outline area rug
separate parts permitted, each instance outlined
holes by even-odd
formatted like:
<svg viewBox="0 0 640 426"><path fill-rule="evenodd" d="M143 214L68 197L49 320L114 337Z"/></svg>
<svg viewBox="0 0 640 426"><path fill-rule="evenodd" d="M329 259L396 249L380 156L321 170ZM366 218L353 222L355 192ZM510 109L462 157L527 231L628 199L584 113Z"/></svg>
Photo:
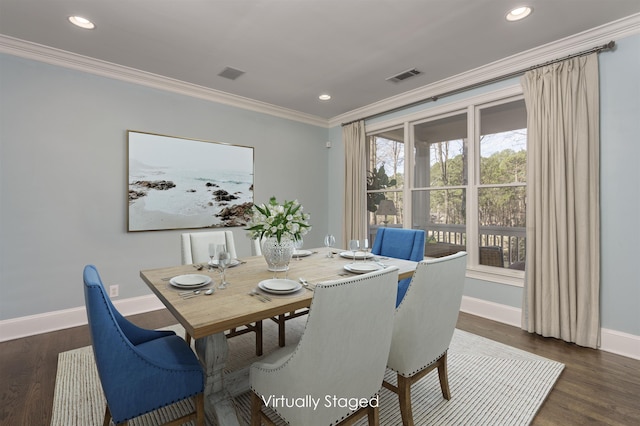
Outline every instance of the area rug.
<svg viewBox="0 0 640 426"><path fill-rule="evenodd" d="M460 330L456 330L449 350L448 361L449 379L452 398L448 402L442 398L437 373L433 372L412 386L412 402L415 425L529 425L563 370L563 364ZM59 354L51 426L81 426L102 425L106 402L102 393L90 346ZM229 339L230 352L229 371L248 365L255 360L253 333ZM177 417L183 412L192 410L192 402L188 400L130 421L130 425L150 426L157 425ZM386 426L401 425L397 396L383 387L380 393L380 424ZM277 350L277 326L270 322L264 322L264 354ZM305 317L287 321L287 343L295 343L303 330ZM238 396L235 400L241 423L249 424L250 398L249 393ZM395 374L388 370L386 380L395 383ZM173 326L175 332L182 334L183 330L178 326ZM367 424L366 418L358 422L358 426Z"/></svg>

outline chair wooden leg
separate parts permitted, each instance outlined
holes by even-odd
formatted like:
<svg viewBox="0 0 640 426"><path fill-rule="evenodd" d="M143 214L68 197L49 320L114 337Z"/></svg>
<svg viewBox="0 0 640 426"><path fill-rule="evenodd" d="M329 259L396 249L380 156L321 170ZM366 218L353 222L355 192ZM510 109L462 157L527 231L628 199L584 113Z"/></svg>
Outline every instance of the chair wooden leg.
<svg viewBox="0 0 640 426"><path fill-rule="evenodd" d="M103 426L109 426L111 419L111 414L109 408L109 406L107 405L105 410L105 414L103 424Z"/></svg>
<svg viewBox="0 0 640 426"><path fill-rule="evenodd" d="M251 415L250 426L261 426L261 419L262 399L255 392L251 392Z"/></svg>
<svg viewBox="0 0 640 426"><path fill-rule="evenodd" d="M283 314L278 316L278 324L279 342L279 346L284 348L285 344L285 326L286 318L285 314Z"/></svg>
<svg viewBox="0 0 640 426"><path fill-rule="evenodd" d="M191 343L191 337L188 332L185 331L185 340L188 346L189 345L190 347Z"/></svg>
<svg viewBox="0 0 640 426"><path fill-rule="evenodd" d="M412 382L411 378L407 378L398 374L397 377L397 385L400 409L403 426L414 426L412 414L411 399L411 386Z"/></svg>
<svg viewBox="0 0 640 426"><path fill-rule="evenodd" d="M379 426L379 408L370 406L367 411L368 411L367 416L368 414L368 422L369 426Z"/></svg>
<svg viewBox="0 0 640 426"><path fill-rule="evenodd" d="M447 361L447 352L445 352L437 361L425 369L408 378L397 373L397 387L383 380L383 386L398 395L403 426L414 426L413 421L411 403L411 385L425 376L430 372L436 368L438 369L439 380L443 396L446 400L450 400L451 396L448 382Z"/></svg>
<svg viewBox="0 0 640 426"><path fill-rule="evenodd" d="M447 353L446 351L438 361L438 372L440 384L443 396L447 400L451 400L451 395L448 381L447 360Z"/></svg>
<svg viewBox="0 0 640 426"><path fill-rule="evenodd" d="M257 321L255 324L255 328L256 340L255 345L256 343L256 355L260 357L263 353L263 325L262 321Z"/></svg>
<svg viewBox="0 0 640 426"><path fill-rule="evenodd" d="M204 399L204 393L201 393L195 396L196 416L196 426L205 426L205 422Z"/></svg>

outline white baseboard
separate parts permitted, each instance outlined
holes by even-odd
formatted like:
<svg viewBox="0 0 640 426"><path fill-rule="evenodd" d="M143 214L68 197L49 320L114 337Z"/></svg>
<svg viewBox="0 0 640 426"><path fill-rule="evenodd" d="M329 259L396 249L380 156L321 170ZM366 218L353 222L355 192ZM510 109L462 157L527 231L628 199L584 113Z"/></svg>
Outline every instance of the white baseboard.
<svg viewBox="0 0 640 426"><path fill-rule="evenodd" d="M638 336L614 330L602 328L601 331L601 344L600 349L609 352L635 359L640 360L640 336Z"/></svg>
<svg viewBox="0 0 640 426"><path fill-rule="evenodd" d="M6 341L29 336L88 324L87 321L85 306L73 308L0 321L0 342ZM114 305L122 315L128 316L165 308L162 302L154 295L143 296L120 300L113 300Z"/></svg>
<svg viewBox="0 0 640 426"><path fill-rule="evenodd" d="M87 324L85 308L83 306L64 310L0 321L0 342ZM460 311L485 318L520 328L521 320L521 309L467 296L463 297ZM609 329L601 328L601 350L640 360L640 336ZM116 308L125 316L134 315L164 308L164 306L155 295L149 295L114 301Z"/></svg>
<svg viewBox="0 0 640 426"><path fill-rule="evenodd" d="M466 296L463 296L460 311L471 314L499 322L517 327L520 327L521 321L521 309L484 300Z"/></svg>
<svg viewBox="0 0 640 426"><path fill-rule="evenodd" d="M517 327L521 328L521 309L467 296L463 296L461 307L460 311ZM601 328L601 345L599 349L604 351L613 353L627 357L640 360L640 336L609 329Z"/></svg>

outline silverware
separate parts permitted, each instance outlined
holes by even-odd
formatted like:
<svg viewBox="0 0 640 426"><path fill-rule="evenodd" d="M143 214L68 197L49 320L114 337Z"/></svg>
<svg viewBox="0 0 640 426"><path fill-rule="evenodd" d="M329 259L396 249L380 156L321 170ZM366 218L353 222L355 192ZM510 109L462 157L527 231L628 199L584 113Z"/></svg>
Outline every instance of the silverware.
<svg viewBox="0 0 640 426"><path fill-rule="evenodd" d="M252 290L259 296L267 300L267 301L271 301L271 298L268 296L264 294L257 291L257 289Z"/></svg>
<svg viewBox="0 0 640 426"><path fill-rule="evenodd" d="M314 291L315 287L315 285L309 284L307 280L301 277L300 276L299 280L304 287L311 291Z"/></svg>
<svg viewBox="0 0 640 426"><path fill-rule="evenodd" d="M267 302L271 301L271 299L269 297L258 292L255 289L248 293L249 295L257 298L261 301L266 303Z"/></svg>
<svg viewBox="0 0 640 426"><path fill-rule="evenodd" d="M181 297L184 299L189 299L195 297L197 297L200 293L202 291L198 290L194 290L190 295L188 291L186 294L181 294Z"/></svg>

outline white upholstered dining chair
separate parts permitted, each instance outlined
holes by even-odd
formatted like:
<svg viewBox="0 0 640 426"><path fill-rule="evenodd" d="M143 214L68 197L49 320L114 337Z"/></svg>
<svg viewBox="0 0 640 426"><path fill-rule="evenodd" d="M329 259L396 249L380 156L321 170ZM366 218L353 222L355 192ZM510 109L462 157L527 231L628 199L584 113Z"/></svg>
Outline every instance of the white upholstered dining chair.
<svg viewBox="0 0 640 426"><path fill-rule="evenodd" d="M263 405L267 405L289 424L306 426L346 424L365 415L369 416L369 424L378 425L378 409L375 403L356 408L337 403L335 398L362 398L375 401L385 374L393 323L398 276L397 266L355 277L318 284L315 289L307 323L298 344L280 349L251 366L250 377L252 396L251 425L256 426L269 421L263 410ZM317 406L290 407L277 402L280 397L280 401L297 399L303 396L309 401L319 401Z"/></svg>
<svg viewBox="0 0 640 426"><path fill-rule="evenodd" d="M411 385L434 369L438 369L440 385L443 396L447 400L451 399L447 371L447 353L455 328L461 303L466 271L466 252L459 252L452 255L436 259L419 262L405 296L395 312L392 340L387 367L397 372L397 386L385 381L382 385L398 394L403 426L414 426L411 404Z"/></svg>
<svg viewBox="0 0 640 426"><path fill-rule="evenodd" d="M181 236L181 246L182 264L189 264L204 263L210 261L209 250L209 244L226 244L227 249L232 259L236 259L237 257L233 234L231 231L206 231L208 232L184 233Z"/></svg>
<svg viewBox="0 0 640 426"><path fill-rule="evenodd" d="M181 244L182 264L189 264L206 263L210 261L209 248L209 244L226 244L227 249L232 259L237 259L233 233L230 231L206 231L208 232L186 233L181 234ZM263 350L262 321L257 321L256 323L244 325L244 328L230 330L225 334L228 338L233 337L251 332L255 332L256 355L261 357ZM185 339L190 344L191 336L186 332Z"/></svg>
<svg viewBox="0 0 640 426"><path fill-rule="evenodd" d="M251 243L252 253L255 256L261 256L262 254L262 250L261 246L262 240L257 238L253 238L255 239L251 239Z"/></svg>

